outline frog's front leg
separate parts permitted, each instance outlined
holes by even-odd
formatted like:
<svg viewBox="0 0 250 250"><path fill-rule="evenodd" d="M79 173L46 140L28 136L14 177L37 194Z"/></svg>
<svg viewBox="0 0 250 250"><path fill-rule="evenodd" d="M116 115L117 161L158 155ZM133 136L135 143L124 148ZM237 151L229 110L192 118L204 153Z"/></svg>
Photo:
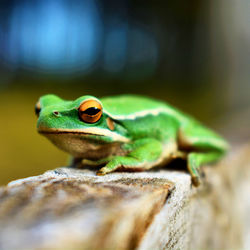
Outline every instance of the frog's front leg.
<svg viewBox="0 0 250 250"><path fill-rule="evenodd" d="M108 173L112 172L122 167L126 169L131 169L135 170L148 169L153 166L154 166L158 159L160 159L161 155L162 155L163 147L162 143L156 139L150 138L143 138L145 139L140 139L130 144L125 145L125 150L129 150L129 153L125 156L115 156L108 162L106 166L100 169L97 173L99 175L104 175Z"/></svg>

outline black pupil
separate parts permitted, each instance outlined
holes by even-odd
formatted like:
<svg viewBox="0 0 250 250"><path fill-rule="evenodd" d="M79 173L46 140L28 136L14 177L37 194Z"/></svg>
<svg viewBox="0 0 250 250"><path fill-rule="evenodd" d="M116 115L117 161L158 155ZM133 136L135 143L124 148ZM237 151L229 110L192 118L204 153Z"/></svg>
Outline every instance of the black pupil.
<svg viewBox="0 0 250 250"><path fill-rule="evenodd" d="M82 112L83 114L87 114L88 115L93 116L100 112L100 109L99 109L95 107L90 107L92 108L89 108Z"/></svg>

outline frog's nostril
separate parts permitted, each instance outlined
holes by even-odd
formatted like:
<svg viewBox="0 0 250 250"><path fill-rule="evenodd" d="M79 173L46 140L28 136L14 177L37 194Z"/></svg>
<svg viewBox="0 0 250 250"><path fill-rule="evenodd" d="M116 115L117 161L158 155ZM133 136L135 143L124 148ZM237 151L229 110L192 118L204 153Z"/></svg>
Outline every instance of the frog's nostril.
<svg viewBox="0 0 250 250"><path fill-rule="evenodd" d="M53 111L53 113L55 116L59 116L61 114L57 111Z"/></svg>

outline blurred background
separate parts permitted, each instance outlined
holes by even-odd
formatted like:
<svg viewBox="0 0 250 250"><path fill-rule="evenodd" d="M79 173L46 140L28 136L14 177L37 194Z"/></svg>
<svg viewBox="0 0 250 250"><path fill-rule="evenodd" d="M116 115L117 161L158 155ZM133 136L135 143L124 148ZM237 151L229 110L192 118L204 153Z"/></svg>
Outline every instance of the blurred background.
<svg viewBox="0 0 250 250"><path fill-rule="evenodd" d="M245 138L249 136L250 98L249 70L250 62L250 0L235 1L231 0L211 1L168 1L96 0L2 0L0 4L0 167L0 186L14 179L39 174L67 163L67 156L36 132L36 117L34 113L34 106L40 96L47 93L54 93L66 99L74 99L82 95L89 94L99 97L117 94L131 93L145 95L164 100L191 114L232 141L240 134Z"/></svg>

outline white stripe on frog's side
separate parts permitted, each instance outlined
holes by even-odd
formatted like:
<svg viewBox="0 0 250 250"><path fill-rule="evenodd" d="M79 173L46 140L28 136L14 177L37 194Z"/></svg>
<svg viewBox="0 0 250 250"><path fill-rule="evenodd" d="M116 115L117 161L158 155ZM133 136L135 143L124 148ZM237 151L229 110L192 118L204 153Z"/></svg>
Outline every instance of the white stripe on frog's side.
<svg viewBox="0 0 250 250"><path fill-rule="evenodd" d="M110 137L111 138L115 141L125 142L129 142L130 140L130 139L115 132L103 128L91 127L92 128L76 129L41 129L37 132L44 133L59 133L57 134L64 133L72 133L87 134L93 135Z"/></svg>
<svg viewBox="0 0 250 250"><path fill-rule="evenodd" d="M151 115L156 116L162 113L168 114L176 117L181 120L183 119L183 116L179 114L179 113L172 109L167 107L160 107L160 108L145 110L136 112L131 114L125 115L114 115L110 113L105 109L104 108L104 113L105 113L109 116L114 119L121 120L133 120L137 118L146 117L144 116Z"/></svg>

